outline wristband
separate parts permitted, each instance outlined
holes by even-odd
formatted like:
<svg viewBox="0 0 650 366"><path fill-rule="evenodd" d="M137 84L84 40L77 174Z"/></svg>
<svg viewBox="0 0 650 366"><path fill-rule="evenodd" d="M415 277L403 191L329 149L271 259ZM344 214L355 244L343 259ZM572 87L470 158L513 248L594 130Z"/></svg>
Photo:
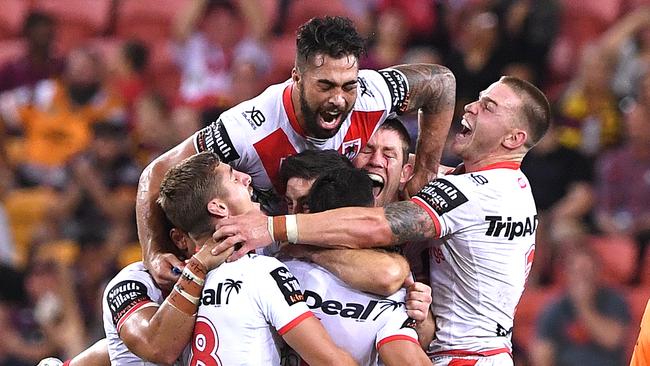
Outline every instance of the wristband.
<svg viewBox="0 0 650 366"><path fill-rule="evenodd" d="M192 316L196 315L196 311L197 307L196 305L191 303L178 292L172 291L172 292L165 301L167 301L170 306L183 313L187 315Z"/></svg>
<svg viewBox="0 0 650 366"><path fill-rule="evenodd" d="M183 289L179 284L174 285L174 290L176 291L182 296L190 302L195 305L198 305L200 301L200 297L193 296L188 293L185 291Z"/></svg>
<svg viewBox="0 0 650 366"><path fill-rule="evenodd" d="M298 242L298 233L297 216L295 215L287 215L286 218L286 227L287 239L289 243L294 244Z"/></svg>
<svg viewBox="0 0 650 366"><path fill-rule="evenodd" d="M273 224L274 223L273 216L268 216L267 219L267 229L272 240L273 241L275 241L274 233Z"/></svg>
<svg viewBox="0 0 650 366"><path fill-rule="evenodd" d="M189 260L184 269L188 269L199 278L205 278L206 275L208 271L206 266L194 255L189 259Z"/></svg>
<svg viewBox="0 0 650 366"><path fill-rule="evenodd" d="M201 278L192 272L188 265L183 270L182 274L182 278L186 279L195 283L200 286L204 286L205 280Z"/></svg>
<svg viewBox="0 0 650 366"><path fill-rule="evenodd" d="M273 224L274 240L282 242L288 240L287 236L286 217L287 216L276 216L274 217L273 218Z"/></svg>

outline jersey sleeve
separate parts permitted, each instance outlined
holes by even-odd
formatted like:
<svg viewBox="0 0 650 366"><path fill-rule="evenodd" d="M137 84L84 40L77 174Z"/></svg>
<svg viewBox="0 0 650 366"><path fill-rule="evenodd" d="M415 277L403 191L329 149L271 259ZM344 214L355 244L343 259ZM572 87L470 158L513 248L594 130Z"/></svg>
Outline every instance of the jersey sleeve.
<svg viewBox="0 0 650 366"><path fill-rule="evenodd" d="M129 276L118 277L110 283L105 292L103 300L104 314L105 322L108 316L119 334L121 327L128 318L138 310L146 307L155 306L160 306L150 297L153 292L153 283L145 278L146 272L128 272Z"/></svg>
<svg viewBox="0 0 650 366"><path fill-rule="evenodd" d="M468 190L461 189L460 176L449 176L446 178L441 178L430 182L419 192L415 196L411 198L411 201L423 208L430 216L435 226L439 238L456 232L462 228L468 226L468 222L473 222L476 214L468 198Z"/></svg>
<svg viewBox="0 0 650 366"><path fill-rule="evenodd" d="M385 344L393 341L402 340L407 340L419 344L417 333L415 329L416 324L415 320L409 317L408 316L404 308L400 308L399 311L392 311L390 317L386 322L378 331L375 344L377 349L378 349Z"/></svg>
<svg viewBox="0 0 650 366"><path fill-rule="evenodd" d="M395 115L403 113L406 109L408 105L409 86L406 78L403 73L395 69L388 68L379 71L369 70L360 70L359 75L358 96L358 100L362 107L370 110L385 109L389 118L395 117Z"/></svg>
<svg viewBox="0 0 650 366"><path fill-rule="evenodd" d="M194 147L198 153L206 151L210 151L218 155L221 161L229 164L239 170L247 171L244 167L249 155L248 152L252 145L248 136L244 133L245 129L240 125L241 121L235 118L234 114L227 111L222 114L219 119L194 134L193 139Z"/></svg>
<svg viewBox="0 0 650 366"><path fill-rule="evenodd" d="M292 329L305 319L313 315L306 304L298 281L286 266L274 258L268 258L264 266L264 273L260 274L260 284L258 287L260 290L260 304L267 321L272 324L280 335L284 335L287 332Z"/></svg>

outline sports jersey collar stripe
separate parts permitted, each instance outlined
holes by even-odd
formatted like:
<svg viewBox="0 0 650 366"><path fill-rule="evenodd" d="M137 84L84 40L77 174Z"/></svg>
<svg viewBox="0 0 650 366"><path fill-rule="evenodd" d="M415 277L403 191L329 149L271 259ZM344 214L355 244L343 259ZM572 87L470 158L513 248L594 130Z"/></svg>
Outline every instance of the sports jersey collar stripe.
<svg viewBox="0 0 650 366"><path fill-rule="evenodd" d="M478 171L482 171L496 169L510 169L515 170L520 169L521 163L519 162L498 162L500 163L496 163L488 165L477 170Z"/></svg>
<svg viewBox="0 0 650 366"><path fill-rule="evenodd" d="M424 209L428 214L431 218L434 224L435 229L437 238L439 238L441 234L441 228L440 223L438 218L434 212L423 200L416 196L415 196L411 198L412 203L413 202Z"/></svg>
<svg viewBox="0 0 650 366"><path fill-rule="evenodd" d="M405 335L393 335L388 337L384 338L378 342L377 346L377 350L378 350L384 345L391 342L403 340L412 342L418 345L420 345L419 344L418 340L417 340L412 337Z"/></svg>
<svg viewBox="0 0 650 366"><path fill-rule="evenodd" d="M503 347L505 348L501 348L483 351L456 350L449 350L431 353L428 354L431 356L443 355L456 356L476 356L487 357L505 353L511 354L510 349Z"/></svg>
<svg viewBox="0 0 650 366"><path fill-rule="evenodd" d="M310 317L314 316L314 315L311 311L307 311L299 316L292 320L280 329L277 331L279 335L283 335L285 334L296 326L304 320Z"/></svg>
<svg viewBox="0 0 650 366"><path fill-rule="evenodd" d="M128 318L134 313L138 310L145 307L154 306L158 307L159 305L148 299L143 299L142 301L138 303L129 310L125 315L121 317L116 326L116 330L118 334L119 334L121 327Z"/></svg>
<svg viewBox="0 0 650 366"><path fill-rule="evenodd" d="M292 98L292 93L294 85L293 83L286 86L283 92L283 98L282 96L283 105L289 121L292 127L296 133L303 137L305 137L304 131L298 122L295 112L293 103Z"/></svg>

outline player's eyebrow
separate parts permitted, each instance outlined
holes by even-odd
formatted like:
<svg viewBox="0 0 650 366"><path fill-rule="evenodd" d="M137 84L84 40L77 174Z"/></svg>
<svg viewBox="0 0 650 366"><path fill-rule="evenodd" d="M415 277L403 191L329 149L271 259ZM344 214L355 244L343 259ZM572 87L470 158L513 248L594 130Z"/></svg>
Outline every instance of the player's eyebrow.
<svg viewBox="0 0 650 366"><path fill-rule="evenodd" d="M488 103L492 103L496 106L499 106L499 104L494 100L486 95L482 92L479 95L479 99L482 100L483 100Z"/></svg>
<svg viewBox="0 0 650 366"><path fill-rule="evenodd" d="M330 80L326 79L318 79L317 81L318 83L322 83L332 87L334 87L338 86L338 84ZM359 83L357 79L353 79L346 82L342 85L343 87Z"/></svg>

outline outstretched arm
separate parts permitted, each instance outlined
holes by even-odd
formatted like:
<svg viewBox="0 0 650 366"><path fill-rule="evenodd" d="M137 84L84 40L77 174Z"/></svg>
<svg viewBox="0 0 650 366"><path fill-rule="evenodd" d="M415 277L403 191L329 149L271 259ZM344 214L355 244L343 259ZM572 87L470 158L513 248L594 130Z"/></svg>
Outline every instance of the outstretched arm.
<svg viewBox="0 0 650 366"><path fill-rule="evenodd" d="M403 243L407 241L419 241L438 237L438 233L432 220L425 210L412 201L402 201L389 204L383 208L348 207L312 214L297 214L297 242L301 244L310 244L314 246L355 249L388 246ZM224 241L214 249L213 253L218 253L237 244L242 244L242 248L235 252L229 260L236 260L251 250L265 246L272 242L267 217L259 211L221 220L214 235L215 239ZM276 232L274 234L276 240L286 240L286 230L284 234ZM275 217L273 221L284 219L284 217Z"/></svg>
<svg viewBox="0 0 650 366"><path fill-rule="evenodd" d="M143 262L161 288L170 288L176 281L178 277L172 271L172 267L182 268L183 263L171 253L177 251L168 235L165 216L162 210L156 202L158 196L161 181L167 170L184 159L196 153L191 137L174 148L157 158L145 168L140 177L136 199L136 218L138 230L138 237L142 247Z"/></svg>
<svg viewBox="0 0 650 366"><path fill-rule="evenodd" d="M444 146L452 120L455 105L456 81L452 72L444 66L430 64L406 64L392 67L405 75L409 84L409 99L405 113L417 111L418 115L419 130L413 177L406 186L405 191L409 197L416 193L430 181L436 178Z"/></svg>

